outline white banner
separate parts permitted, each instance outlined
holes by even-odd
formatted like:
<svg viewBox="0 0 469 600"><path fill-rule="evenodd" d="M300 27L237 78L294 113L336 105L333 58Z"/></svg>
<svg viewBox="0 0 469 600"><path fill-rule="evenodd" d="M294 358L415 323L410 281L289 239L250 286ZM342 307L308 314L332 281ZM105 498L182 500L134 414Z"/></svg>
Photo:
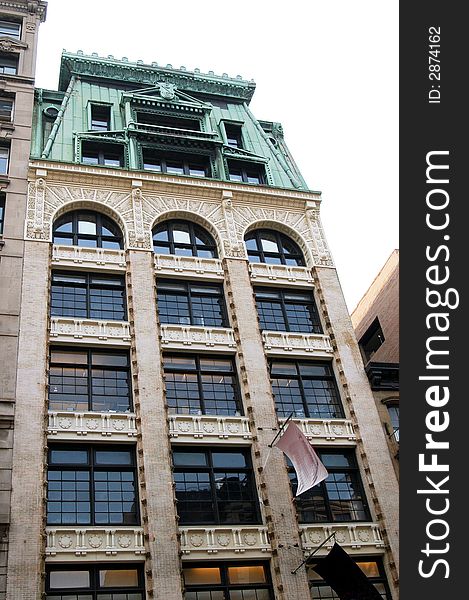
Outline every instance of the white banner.
<svg viewBox="0 0 469 600"><path fill-rule="evenodd" d="M329 474L305 436L294 422L290 422L286 430L276 444L290 459L296 472L298 485L296 496L298 496L327 478Z"/></svg>

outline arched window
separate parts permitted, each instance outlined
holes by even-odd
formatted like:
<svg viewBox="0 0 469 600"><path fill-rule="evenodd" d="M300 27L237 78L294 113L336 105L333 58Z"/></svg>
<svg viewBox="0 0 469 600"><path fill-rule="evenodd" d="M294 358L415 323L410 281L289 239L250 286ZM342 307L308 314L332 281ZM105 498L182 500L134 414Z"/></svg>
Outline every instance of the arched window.
<svg viewBox="0 0 469 600"><path fill-rule="evenodd" d="M53 231L53 240L54 244L73 245L84 247L91 247L123 249L123 241L122 232L115 222L100 213L80 210L68 212L55 221Z"/></svg>
<svg viewBox="0 0 469 600"><path fill-rule="evenodd" d="M194 256L206 258L217 258L217 252L215 242L211 235L201 227L189 221L177 220L169 220L161 223L154 228L153 233L153 247L155 253L188 256Z"/></svg>
<svg viewBox="0 0 469 600"><path fill-rule="evenodd" d="M298 245L285 235L275 230L260 229L249 232L245 237L245 241L250 262L303 266L305 265L303 255Z"/></svg>

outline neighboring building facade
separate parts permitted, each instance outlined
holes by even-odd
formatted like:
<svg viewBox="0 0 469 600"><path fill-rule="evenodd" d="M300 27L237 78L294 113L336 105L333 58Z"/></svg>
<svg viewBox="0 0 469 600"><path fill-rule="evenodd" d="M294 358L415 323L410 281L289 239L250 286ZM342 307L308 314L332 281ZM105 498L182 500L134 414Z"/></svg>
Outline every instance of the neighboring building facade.
<svg viewBox="0 0 469 600"><path fill-rule="evenodd" d="M0 600L5 599L6 573L9 532L13 430L15 407L18 340L24 245L24 225L26 213L28 167L31 136L37 37L40 24L46 17L46 3L38 0L0 0L0 283L0 494Z"/></svg>
<svg viewBox="0 0 469 600"><path fill-rule="evenodd" d="M37 89L26 221L8 575L8 600L76 598L141 600L147 598L294 600L313 598L334 598L332 591L303 567L292 574L304 558L334 531L338 542L355 558L386 598L397 598L398 572L397 481L319 217L321 195L308 189L285 144L281 124L256 120L248 109L255 85L243 79L80 54L62 55L59 91ZM279 449L268 448L280 424L290 413L317 449L330 474L327 481L293 501L296 482ZM326 554L332 540L319 553Z"/></svg>
<svg viewBox="0 0 469 600"><path fill-rule="evenodd" d="M399 476L399 250L394 250L377 276L353 312L351 317L367 374L387 439L397 476Z"/></svg>

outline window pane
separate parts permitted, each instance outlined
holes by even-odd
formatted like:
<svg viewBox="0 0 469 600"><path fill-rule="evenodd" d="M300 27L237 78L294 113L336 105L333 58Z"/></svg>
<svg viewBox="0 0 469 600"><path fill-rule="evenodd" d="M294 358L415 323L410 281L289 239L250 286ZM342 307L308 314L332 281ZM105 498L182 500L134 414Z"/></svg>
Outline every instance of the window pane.
<svg viewBox="0 0 469 600"><path fill-rule="evenodd" d="M205 453L201 452L191 452L175 451L173 454L173 461L175 466L206 466L207 460Z"/></svg>
<svg viewBox="0 0 469 600"><path fill-rule="evenodd" d="M99 571L99 585L102 587L138 587L138 573L137 569L127 570L108 569Z"/></svg>
<svg viewBox="0 0 469 600"><path fill-rule="evenodd" d="M54 232L61 233L71 233L72 231L72 220L70 219L71 220L67 221L59 226L54 228Z"/></svg>
<svg viewBox="0 0 469 600"><path fill-rule="evenodd" d="M108 354L93 352L92 355L92 365L115 366L126 367L128 364L128 358L127 354Z"/></svg>
<svg viewBox="0 0 469 600"><path fill-rule="evenodd" d="M72 364L87 365L87 353L85 352L61 351L59 350L51 350L51 362L56 363Z"/></svg>
<svg viewBox="0 0 469 600"><path fill-rule="evenodd" d="M378 565L375 561L363 562L359 561L361 562L357 562L357 564L367 577L379 577L380 575Z"/></svg>
<svg viewBox="0 0 469 600"><path fill-rule="evenodd" d="M220 568L215 568L210 567L206 568L183 568L185 585L217 584L221 583L221 579Z"/></svg>
<svg viewBox="0 0 469 600"><path fill-rule="evenodd" d="M246 459L245 455L239 452L212 452L213 467L234 468L242 468L247 467Z"/></svg>
<svg viewBox="0 0 469 600"><path fill-rule="evenodd" d="M190 243L190 237L189 232L187 226L178 225L178 226L173 229L173 238L175 243L191 244Z"/></svg>
<svg viewBox="0 0 469 600"><path fill-rule="evenodd" d="M238 567L228 567L228 575L230 583L235 584L258 583L263 583L266 581L264 567L260 566L242 566Z"/></svg>
<svg viewBox="0 0 469 600"><path fill-rule="evenodd" d="M59 570L59 571L50 571L50 588L55 589L63 588L67 589L74 588L90 588L90 575L89 571L78 571L74 570L66 571Z"/></svg>
<svg viewBox="0 0 469 600"><path fill-rule="evenodd" d="M95 460L96 464L103 465L129 465L133 464L131 451L119 450L108 451L104 450L95 450Z"/></svg>
<svg viewBox="0 0 469 600"><path fill-rule="evenodd" d="M96 223L94 217L79 217L78 228L78 233L83 234L96 235Z"/></svg>
<svg viewBox="0 0 469 600"><path fill-rule="evenodd" d="M88 465L88 452L85 450L72 449L68 450L60 450L52 449L50 452L50 464L79 464Z"/></svg>
<svg viewBox="0 0 469 600"><path fill-rule="evenodd" d="M277 242L275 236L272 234L264 233L261 235L261 239L262 249L266 252L278 252L279 250Z"/></svg>

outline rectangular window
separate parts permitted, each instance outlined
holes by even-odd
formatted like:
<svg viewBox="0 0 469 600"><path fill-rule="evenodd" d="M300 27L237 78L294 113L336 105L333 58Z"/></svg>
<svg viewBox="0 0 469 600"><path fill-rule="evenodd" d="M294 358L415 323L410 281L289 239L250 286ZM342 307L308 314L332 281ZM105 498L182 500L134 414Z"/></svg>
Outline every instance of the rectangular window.
<svg viewBox="0 0 469 600"><path fill-rule="evenodd" d="M143 566L135 563L124 564L120 563L100 564L92 565L86 564L76 565L72 564L54 565L48 565L46 573L46 600L145 600Z"/></svg>
<svg viewBox="0 0 469 600"><path fill-rule="evenodd" d="M187 414L232 415L242 415L242 406L234 363L231 358L206 355L197 356L176 354L178 355L164 355L164 374L166 385L166 397L170 413Z"/></svg>
<svg viewBox="0 0 469 600"><path fill-rule="evenodd" d="M164 281L159 280L157 284L158 296L158 312L161 323L170 324L200 325L206 327L224 327L228 326L222 284L204 284L188 282Z"/></svg>
<svg viewBox="0 0 469 600"><path fill-rule="evenodd" d="M12 98L4 97L0 97L0 120L11 122L13 117L13 105L14 103Z"/></svg>
<svg viewBox="0 0 469 600"><path fill-rule="evenodd" d="M107 131L111 129L111 108L109 105L105 105L91 104L91 130L98 131Z"/></svg>
<svg viewBox="0 0 469 600"><path fill-rule="evenodd" d="M0 235L2 235L4 230L5 206L6 208L6 197L4 193L0 193Z"/></svg>
<svg viewBox="0 0 469 600"><path fill-rule="evenodd" d="M0 74L13 75L17 75L18 63L18 55L0 53Z"/></svg>
<svg viewBox="0 0 469 600"><path fill-rule="evenodd" d="M234 161L228 160L229 180L232 181L254 184L265 184L266 182L265 170L264 166L256 163L243 162L239 161Z"/></svg>
<svg viewBox="0 0 469 600"><path fill-rule="evenodd" d="M137 481L134 449L127 446L106 446L104 451L102 446L77 446L69 445L51 445L48 452L47 521L48 525L135 525L139 523L138 512Z"/></svg>
<svg viewBox="0 0 469 600"><path fill-rule="evenodd" d="M54 271L52 275L51 294L51 316L78 317L105 320L114 320L123 321L127 319L124 276L109 276L93 273L85 273L81 272L71 273L58 272Z"/></svg>
<svg viewBox="0 0 469 600"><path fill-rule="evenodd" d="M391 600L391 596L387 582L383 564L381 560L374 557L351 557L357 564L377 590L384 600ZM340 598L322 579L312 568L308 568L308 576L312 600L335 600ZM320 562L320 558L315 561L311 560L317 564Z"/></svg>
<svg viewBox="0 0 469 600"><path fill-rule="evenodd" d="M183 570L185 589L185 600L224 600L229 598L233 600L270 600L274 598L268 566L266 563L202 563L184 563Z"/></svg>
<svg viewBox="0 0 469 600"><path fill-rule="evenodd" d="M162 115L154 113L138 111L137 114L137 123L152 125L172 129L177 129L193 131L201 131L201 121L198 119L183 118L169 115Z"/></svg>
<svg viewBox="0 0 469 600"><path fill-rule="evenodd" d="M304 292L293 292L285 290L276 290L272 288L262 288L256 287L254 289L261 330L300 332L322 334L322 329L314 298L312 293Z"/></svg>
<svg viewBox="0 0 469 600"><path fill-rule="evenodd" d="M81 162L84 164L117 167L124 167L124 150L122 145L116 144L106 144L102 145L92 142L82 142L82 158Z"/></svg>
<svg viewBox="0 0 469 600"><path fill-rule="evenodd" d="M21 23L19 22L0 19L0 36L6 36L11 37L16 39L20 39L21 35Z"/></svg>
<svg viewBox="0 0 469 600"><path fill-rule="evenodd" d="M249 450L236 449L174 448L173 455L175 487L180 525L213 524L255 524L260 522L259 507Z"/></svg>
<svg viewBox="0 0 469 600"><path fill-rule="evenodd" d="M333 522L365 521L370 519L370 516L355 457L352 451L323 450L317 452L320 459L327 469L329 474L327 479L306 492L297 497L295 502L300 523ZM290 480L293 494L296 494L297 484L296 473L287 459Z"/></svg>
<svg viewBox="0 0 469 600"><path fill-rule="evenodd" d="M0 145L0 175L8 175L9 165L10 148L7 146Z"/></svg>
<svg viewBox="0 0 469 600"><path fill-rule="evenodd" d="M384 343L385 339L378 317L376 317L365 333L360 339L359 344L365 362L368 362L373 356L382 344Z"/></svg>
<svg viewBox="0 0 469 600"><path fill-rule="evenodd" d="M241 149L243 148L242 135L242 127L241 125L225 123L224 126L228 145L235 148Z"/></svg>
<svg viewBox="0 0 469 600"><path fill-rule="evenodd" d="M131 385L128 353L108 350L73 349L54 347L50 353L49 388L49 409L55 411L71 411L128 412L132 409L131 402Z"/></svg>
<svg viewBox="0 0 469 600"><path fill-rule="evenodd" d="M274 395L276 408L279 416L286 417L293 413L293 417L302 418L331 419L344 417L343 411L331 364L320 362L275 361L270 362L270 369L272 389Z"/></svg>
<svg viewBox="0 0 469 600"><path fill-rule="evenodd" d="M148 170L175 175L186 175L194 177L211 177L209 161L208 157L189 154L188 155L176 153L167 153L163 155L149 148L143 148L143 166L144 170Z"/></svg>

